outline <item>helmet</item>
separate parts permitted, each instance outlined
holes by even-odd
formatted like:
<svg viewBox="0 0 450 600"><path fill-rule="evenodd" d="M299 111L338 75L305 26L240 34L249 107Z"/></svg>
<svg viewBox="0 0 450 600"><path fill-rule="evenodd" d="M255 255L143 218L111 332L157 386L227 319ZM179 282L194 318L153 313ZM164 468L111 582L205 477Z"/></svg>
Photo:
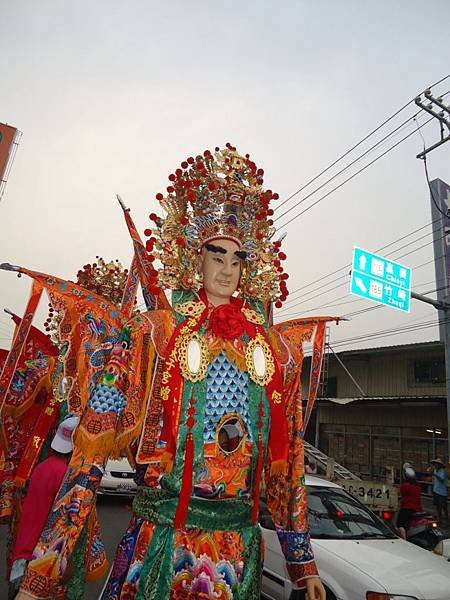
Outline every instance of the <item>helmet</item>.
<svg viewBox="0 0 450 600"><path fill-rule="evenodd" d="M406 462L403 466L403 470L404 478L408 480L413 480L416 478L416 474L414 469L411 464Z"/></svg>

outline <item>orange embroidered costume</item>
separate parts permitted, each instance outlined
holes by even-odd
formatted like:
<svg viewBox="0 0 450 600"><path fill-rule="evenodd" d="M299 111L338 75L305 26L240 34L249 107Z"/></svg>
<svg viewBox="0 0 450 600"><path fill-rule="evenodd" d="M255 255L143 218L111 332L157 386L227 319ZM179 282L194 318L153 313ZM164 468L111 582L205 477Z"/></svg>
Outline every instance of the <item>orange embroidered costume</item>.
<svg viewBox="0 0 450 600"><path fill-rule="evenodd" d="M0 452L5 458L0 465L0 521L8 524L7 572L9 577L18 526L21 520L23 499L32 470L46 455L57 424L69 413L81 415L87 402L81 402L80 382L93 378L104 362L105 351L117 338L120 329L114 331L105 326L102 317L102 300L120 307L123 314L133 309L133 303L123 303L124 288L131 292L132 285L128 284L129 274L117 261L106 262L99 256L93 265L88 264L77 272L77 285L22 269L35 279L32 294L22 320L8 310L17 326L11 351L0 353L1 368L0 383ZM99 530L95 510L91 510L85 534L77 542L77 560L71 559L74 570L83 565L75 580L68 581L73 599L84 586L84 582L104 577L109 567L99 535ZM31 320L43 287L48 290L51 300L49 315L45 324L47 335L31 325ZM81 344L84 350L83 356L89 360L89 378L75 359ZM59 586L58 595L66 597L66 586ZM54 489L48 491L54 496Z"/></svg>
<svg viewBox="0 0 450 600"><path fill-rule="evenodd" d="M274 237L269 202L279 196L262 189L263 173L249 158L240 156L230 144L224 149L189 158L169 178L168 194L156 196L167 214L164 219L152 214L154 228L146 231L145 277L147 294L154 294L154 309L132 319L122 328L104 369L89 387L87 406L74 440L78 450L63 492L56 501L60 527L46 527L28 568L23 589L35 598L46 598L65 568L91 508L105 459L129 449L135 458L138 487L132 520L120 544L102 598L147 600L192 599L238 600L259 599L262 547L258 515L259 496L264 486L267 504L274 521L292 582L302 587L306 578L318 576L307 527L306 489L304 485L300 381L303 341L314 342L308 404L311 408L320 374L326 318L293 321L270 327L268 307L287 298L286 279L281 263L285 257ZM199 254L212 261L239 260L239 292L215 307L199 265ZM224 268L216 283L225 289L230 282ZM171 307L159 289L172 289ZM152 267L155 258L163 264L159 272ZM76 499L74 518L69 514ZM122 318L116 314L116 327Z"/></svg>

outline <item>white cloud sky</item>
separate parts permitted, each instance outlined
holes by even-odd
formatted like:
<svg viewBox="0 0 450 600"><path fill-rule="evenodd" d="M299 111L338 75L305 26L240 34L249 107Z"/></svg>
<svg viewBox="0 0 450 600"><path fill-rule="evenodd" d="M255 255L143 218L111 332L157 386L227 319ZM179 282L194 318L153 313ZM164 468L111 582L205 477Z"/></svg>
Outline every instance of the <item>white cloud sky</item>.
<svg viewBox="0 0 450 600"><path fill-rule="evenodd" d="M265 169L267 186L287 197L424 88L448 74L450 43L445 27L448 2L433 0L427 4L414 0L368 2L352 1L205 2L103 1L19 1L2 5L2 33L0 39L0 120L18 127L24 133L0 207L0 260L73 279L79 267L100 255L107 259L120 259L127 267L131 259L131 246L115 196L118 192L130 207L140 232L148 225L148 214L157 209L155 193L166 188L167 176L187 156L230 141ZM421 149L422 141L417 134L289 226L285 245L292 291L350 262L354 244L373 251L432 220L422 164L414 157ZM333 331L332 341L403 324L433 314L433 308L413 302L410 316L386 309L363 315ZM0 304L21 313L27 300L29 281L0 271ZM429 156L430 176L449 181L449 143ZM437 338L436 328L363 345L401 343ZM294 310L310 310L346 294L346 286L311 300ZM432 259L432 245L402 260L412 266ZM434 280L432 264L413 273L414 285ZM0 317L0 346L7 345L12 328L6 315ZM369 305L362 302L309 312L349 312ZM436 124L423 130L428 145L439 139ZM449 79L437 91L450 91Z"/></svg>

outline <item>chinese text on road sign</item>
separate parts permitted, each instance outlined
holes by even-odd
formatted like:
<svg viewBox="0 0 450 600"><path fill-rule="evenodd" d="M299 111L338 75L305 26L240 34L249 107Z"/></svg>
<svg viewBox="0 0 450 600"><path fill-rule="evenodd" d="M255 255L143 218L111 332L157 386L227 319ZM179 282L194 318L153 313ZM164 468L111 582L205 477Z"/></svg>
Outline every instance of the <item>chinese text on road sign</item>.
<svg viewBox="0 0 450 600"><path fill-rule="evenodd" d="M405 266L359 248L354 247L350 293L403 311L409 312L410 308L411 286L411 269Z"/></svg>

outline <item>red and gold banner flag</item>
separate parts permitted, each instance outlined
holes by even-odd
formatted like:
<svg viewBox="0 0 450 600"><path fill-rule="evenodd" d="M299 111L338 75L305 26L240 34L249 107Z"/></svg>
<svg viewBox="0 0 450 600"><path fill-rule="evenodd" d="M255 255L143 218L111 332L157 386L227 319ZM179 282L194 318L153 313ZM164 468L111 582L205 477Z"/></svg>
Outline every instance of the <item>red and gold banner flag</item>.
<svg viewBox="0 0 450 600"><path fill-rule="evenodd" d="M279 351L282 362L287 363L287 357L283 357L283 353L287 351L289 353L286 343L292 344L291 352L295 350L294 361L300 375L302 371L303 355L303 350L302 346L305 341L312 344L311 366L309 376L308 395L305 412L304 416L301 417L303 421L302 432L306 430L315 403L320 377L325 347L325 331L327 323L332 321L339 322L339 318L330 316L319 317L301 318L279 323L271 327L272 334L279 334L285 341L280 347L280 341L276 337L272 339ZM301 401L301 389L300 380L298 380L292 389L292 393L297 394Z"/></svg>
<svg viewBox="0 0 450 600"><path fill-rule="evenodd" d="M157 309L169 309L170 305L162 289L158 288L152 280L152 275L154 268L143 243L136 228L130 213L130 209L124 209L125 220L131 237L133 242L134 250L137 261L137 269L144 297L145 298L148 310Z"/></svg>
<svg viewBox="0 0 450 600"><path fill-rule="evenodd" d="M132 313L135 305L136 296L139 283L138 260L136 254L134 254L123 293L120 309L127 318L131 318Z"/></svg>
<svg viewBox="0 0 450 600"><path fill-rule="evenodd" d="M0 181L2 180L5 173L17 129L11 126L1 123L0 124Z"/></svg>
<svg viewBox="0 0 450 600"><path fill-rule="evenodd" d="M33 282L31 294L23 317L19 325L16 330L11 349L7 357L0 375L0 415L4 406L14 373L21 357L30 328L32 320L38 305L43 289L42 285L37 282Z"/></svg>

